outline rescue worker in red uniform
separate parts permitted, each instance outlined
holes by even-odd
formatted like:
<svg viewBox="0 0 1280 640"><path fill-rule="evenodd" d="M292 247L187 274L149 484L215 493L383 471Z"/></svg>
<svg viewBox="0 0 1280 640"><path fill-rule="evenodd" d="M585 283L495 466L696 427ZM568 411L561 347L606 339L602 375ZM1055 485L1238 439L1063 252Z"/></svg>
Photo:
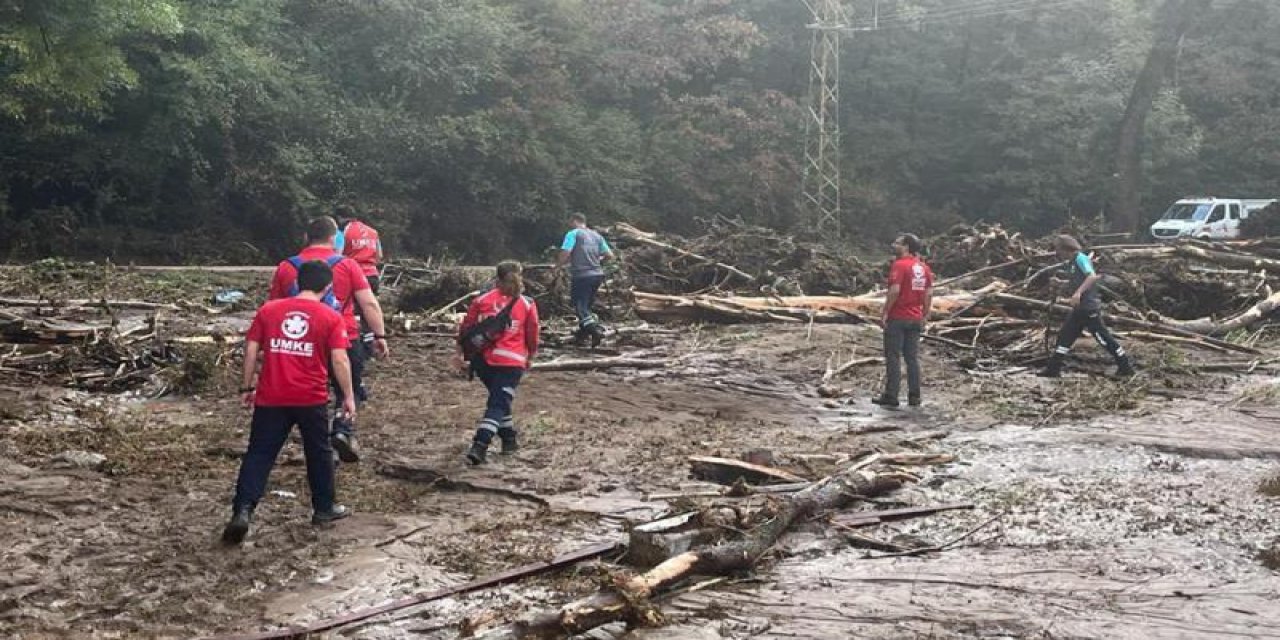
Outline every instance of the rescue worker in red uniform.
<svg viewBox="0 0 1280 640"><path fill-rule="evenodd" d="M330 446L327 413L329 376L333 376L344 393L343 410L353 417L356 410L347 355L348 333L342 317L321 299L332 285L333 273L324 261L305 261L298 269L297 282L301 290L298 296L269 301L257 312L247 333L243 373L243 405L253 408L249 445L240 466L233 503L233 514L221 537L226 544L239 544L248 532L252 515L264 492L273 465L293 426L297 425L302 437L313 510L312 524L323 524L347 517L351 511L335 502L334 465ZM261 373L257 373L258 355L262 355Z"/></svg>
<svg viewBox="0 0 1280 640"><path fill-rule="evenodd" d="M485 462L488 448L495 434L501 441L501 455L511 455L518 450L517 431L514 424L512 406L517 388L525 371L530 367L539 345L539 320L536 304L523 294L522 265L514 261L504 261L496 267L497 280L495 288L475 299L471 304L459 329L459 335L463 335L472 327L486 318L500 314L510 304L510 324L490 346L472 358L469 364L464 362L461 349L454 358L455 367L465 371L469 367L486 387L488 394L486 407L466 456L468 464L478 465Z"/></svg>
<svg viewBox="0 0 1280 640"><path fill-rule="evenodd" d="M309 223L306 235L307 245L299 254L281 262L274 274L269 293L269 299L286 298L298 294L297 278L300 263L313 260L323 261L331 267L333 275L332 291L324 295L324 301L340 313L343 318L350 342L348 353L354 387L357 391L357 401L361 400L359 391L363 386L364 350L360 343L359 325L355 317L354 309L358 305L374 333L374 354L384 358L389 355L382 310L357 262L336 253L332 244L338 228L332 218L325 216L313 220ZM354 423L339 412L335 412L332 427L333 446L342 462L358 462L359 452L356 444ZM341 406L346 396L344 391L335 383L336 406Z"/></svg>
<svg viewBox="0 0 1280 640"><path fill-rule="evenodd" d="M337 221L344 237L343 255L355 261L365 275L374 294L378 294L380 287L379 264L384 258L383 250L378 231L358 218L350 217Z"/></svg>
<svg viewBox="0 0 1280 640"><path fill-rule="evenodd" d="M888 282L889 287L882 313L886 373L884 393L871 402L889 408L899 407L902 360L906 362L908 384L908 401L911 406L919 406L921 402L921 373L919 361L919 342L927 321L932 302L933 276L930 267L919 257L924 245L914 234L902 234L891 244L896 258L891 267Z"/></svg>
<svg viewBox="0 0 1280 640"><path fill-rule="evenodd" d="M375 296L380 292L380 277L379 264L384 257L378 231L361 220L354 217L354 211L349 207L341 207L344 216L338 219L339 237L343 237L343 243L338 251L358 264L370 285L370 289ZM373 353L375 334L359 309L356 309L360 327L360 341L368 353ZM357 385L356 392L362 402L367 400L367 392L363 385Z"/></svg>

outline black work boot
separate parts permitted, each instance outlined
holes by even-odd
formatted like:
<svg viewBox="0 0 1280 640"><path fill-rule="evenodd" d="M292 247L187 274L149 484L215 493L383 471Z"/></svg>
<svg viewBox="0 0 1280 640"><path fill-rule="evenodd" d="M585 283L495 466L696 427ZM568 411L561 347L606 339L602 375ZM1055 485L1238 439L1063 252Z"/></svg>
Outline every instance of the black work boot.
<svg viewBox="0 0 1280 640"><path fill-rule="evenodd" d="M331 442L333 448L342 462L352 463L360 461L359 452L354 434L339 432L332 435Z"/></svg>
<svg viewBox="0 0 1280 640"><path fill-rule="evenodd" d="M591 346L593 348L599 347L605 335L605 330L603 326L597 323L590 326L589 335Z"/></svg>
<svg viewBox="0 0 1280 640"><path fill-rule="evenodd" d="M351 511L347 506L335 504L328 512L313 512L312 525L323 525L351 516Z"/></svg>
<svg viewBox="0 0 1280 640"><path fill-rule="evenodd" d="M576 330L573 336L571 344L578 347L585 346L587 342L588 335L588 331L585 327L581 327Z"/></svg>
<svg viewBox="0 0 1280 640"><path fill-rule="evenodd" d="M908 401L909 406L913 407L917 407L921 406L922 402L920 396L909 396Z"/></svg>
<svg viewBox="0 0 1280 640"><path fill-rule="evenodd" d="M486 458L488 446L482 443L473 441L466 454L466 459L469 465L479 465L486 462Z"/></svg>
<svg viewBox="0 0 1280 640"><path fill-rule="evenodd" d="M504 428L499 430L498 434L501 441L500 455L513 455L519 450L519 446L517 437L519 433L513 428Z"/></svg>
<svg viewBox="0 0 1280 640"><path fill-rule="evenodd" d="M871 400L872 403L886 408L897 408L901 405L898 400L882 394L882 395L876 397Z"/></svg>
<svg viewBox="0 0 1280 640"><path fill-rule="evenodd" d="M1036 373L1037 377L1056 378L1061 377L1064 362L1062 357L1055 355L1048 362L1045 366Z"/></svg>
<svg viewBox="0 0 1280 640"><path fill-rule="evenodd" d="M1135 376L1137 372L1133 365L1132 359L1127 355L1117 357L1117 370L1114 377L1127 378Z"/></svg>
<svg viewBox="0 0 1280 640"><path fill-rule="evenodd" d="M231 519L224 528L221 539L224 544L229 545L237 545L241 543L246 536L250 526L252 514L252 510L247 507L239 507L234 510L233 515Z"/></svg>

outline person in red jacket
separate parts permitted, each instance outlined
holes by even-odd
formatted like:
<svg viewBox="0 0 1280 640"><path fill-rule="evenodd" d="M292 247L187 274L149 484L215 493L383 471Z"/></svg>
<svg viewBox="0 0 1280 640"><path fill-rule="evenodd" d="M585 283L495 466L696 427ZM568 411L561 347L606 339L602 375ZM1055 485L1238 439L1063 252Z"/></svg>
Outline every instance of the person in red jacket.
<svg viewBox="0 0 1280 640"><path fill-rule="evenodd" d="M268 297L272 300L295 296L299 290L297 283L299 265L306 261L317 260L323 261L331 267L333 274L333 288L323 296L322 301L331 306L342 315L350 342L348 354L357 401L363 401L363 389L364 350L360 343L360 332L354 311L357 305L361 308L362 314L373 330L375 355L384 358L389 355L382 310L357 262L336 254L333 243L337 230L336 222L331 217L324 216L312 220L308 225L306 233L307 246L296 255L279 263L272 280ZM359 452L356 444L354 423L336 411L332 426L333 445L343 462L358 462ZM345 397L340 387L334 384L336 404L341 405Z"/></svg>
<svg viewBox="0 0 1280 640"><path fill-rule="evenodd" d="M358 264L368 281L371 289L375 295L380 291L379 263L383 260L384 255L378 231L363 221L351 215L351 217L339 218L338 224L344 238L344 243L341 251L344 256L352 259Z"/></svg>
<svg viewBox="0 0 1280 640"><path fill-rule="evenodd" d="M344 319L321 299L332 284L332 269L323 261L308 261L299 266L297 279L301 292L295 297L268 301L256 314L247 333L243 371L242 403L253 410L248 449L243 457L236 484L232 518L223 531L222 540L228 544L239 544L248 532L252 514L264 492L272 467L293 426L297 425L302 437L313 510L312 524L323 524L349 516L348 508L334 503L335 485L333 459L329 441L327 409L330 368L344 393L343 410L353 417L356 410L347 353L348 339ZM259 353L262 357L261 373L254 385Z"/></svg>
<svg viewBox="0 0 1280 640"><path fill-rule="evenodd" d="M355 217L354 210L348 206L339 207L338 229L344 243L336 249L344 256L353 260L359 265L369 284L371 292L376 296L380 289L380 279L379 264L384 256L381 242L377 230ZM359 309L356 309L361 331L360 340L361 344L366 347L367 352L372 353L374 348L375 334ZM357 393L363 402L367 394L363 386L357 385Z"/></svg>
<svg viewBox="0 0 1280 640"><path fill-rule="evenodd" d="M919 257L923 247L921 240L913 234L902 234L892 244L896 258L891 267L888 282L889 287L882 313L886 373L884 393L871 402L889 408L898 408L901 377L901 360L905 361L908 381L908 401L911 406L919 406L921 402L921 380L918 347L932 304L933 275L928 265Z"/></svg>
<svg viewBox="0 0 1280 640"><path fill-rule="evenodd" d="M465 363L460 348L455 358L455 366L464 371L469 367L480 379L488 391L486 408L466 456L468 463L475 465L485 462L488 448L495 434L502 440L501 454L509 455L519 450L512 412L512 406L517 388L525 371L530 367L539 345L539 319L536 305L530 298L523 296L522 265L514 261L505 261L497 265L497 287L473 300L459 328L459 336L463 335L473 326L485 319L500 314L511 302L510 324L491 345L474 356L469 364Z"/></svg>

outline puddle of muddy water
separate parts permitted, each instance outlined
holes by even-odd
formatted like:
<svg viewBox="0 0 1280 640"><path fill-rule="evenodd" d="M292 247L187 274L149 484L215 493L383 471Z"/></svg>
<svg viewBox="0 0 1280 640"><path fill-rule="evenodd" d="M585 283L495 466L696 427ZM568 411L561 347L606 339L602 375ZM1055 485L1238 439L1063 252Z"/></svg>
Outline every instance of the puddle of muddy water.
<svg viewBox="0 0 1280 640"><path fill-rule="evenodd" d="M1257 494L1257 481L1276 470L1268 449L1254 446L1274 433L1275 425L1252 421L1246 425L1203 406L1177 406L1140 420L1104 419L1084 424L1042 428L1008 425L953 436L942 444L962 460L937 474L940 480L896 495L918 505L970 500L978 504L975 512L947 514L867 531L867 535L887 540L895 534L917 535L935 544L953 540L992 515L1001 518L948 552L916 558L869 558L877 553L850 549L792 556L761 574L767 585L680 596L668 607L691 634L709 622L723 638L903 638L1251 638L1280 637L1280 577L1260 565L1253 555L1276 535L1280 502ZM1203 438L1199 457L1165 453L1151 446L1153 438L1170 444ZM1215 440L1204 435L1212 425L1233 425L1215 430ZM1183 422L1187 414L1203 416L1201 421ZM1260 457L1235 458L1246 451Z"/></svg>

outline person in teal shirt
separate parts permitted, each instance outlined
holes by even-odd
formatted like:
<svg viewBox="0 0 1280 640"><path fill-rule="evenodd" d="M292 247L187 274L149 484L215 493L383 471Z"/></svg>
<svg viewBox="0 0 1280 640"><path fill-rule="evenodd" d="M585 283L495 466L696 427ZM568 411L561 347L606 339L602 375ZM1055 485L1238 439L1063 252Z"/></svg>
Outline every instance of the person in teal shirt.
<svg viewBox="0 0 1280 640"><path fill-rule="evenodd" d="M605 278L603 263L613 258L614 254L604 237L587 226L586 217L581 214L573 214L570 218L571 229L565 234L556 268L568 268L571 279L570 297L579 324L574 337L575 343L581 344L590 338L592 346L598 346L604 335L604 328L591 310L598 291Z"/></svg>

